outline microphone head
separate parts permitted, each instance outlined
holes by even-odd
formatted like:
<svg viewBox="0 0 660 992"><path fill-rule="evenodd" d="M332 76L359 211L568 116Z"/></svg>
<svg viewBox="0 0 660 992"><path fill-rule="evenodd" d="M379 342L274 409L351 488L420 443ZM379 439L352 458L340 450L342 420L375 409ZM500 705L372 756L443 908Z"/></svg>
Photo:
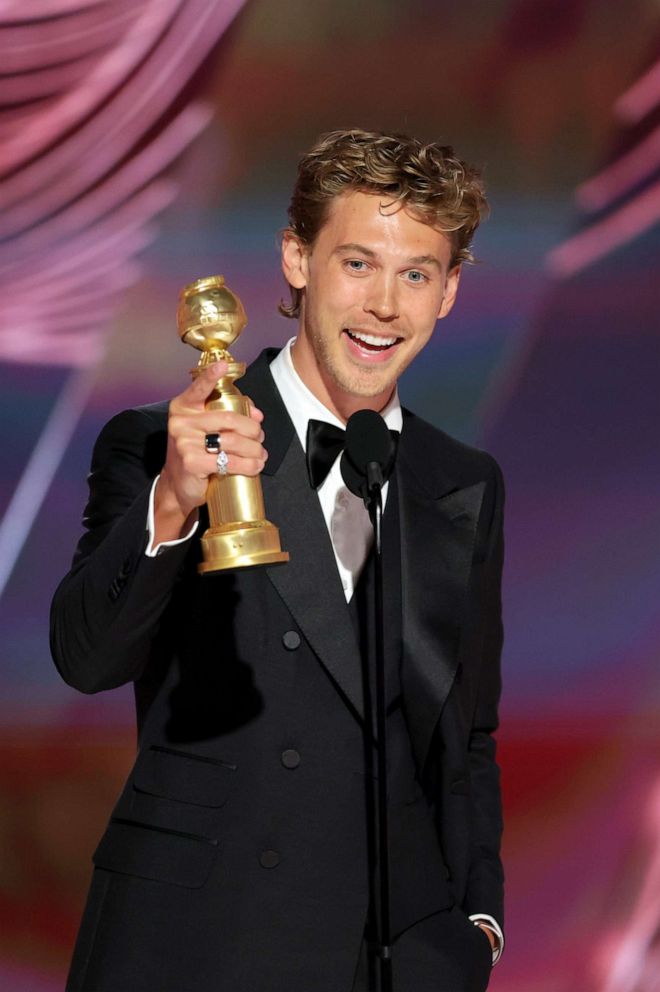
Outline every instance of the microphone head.
<svg viewBox="0 0 660 992"><path fill-rule="evenodd" d="M340 464L342 476L348 489L365 500L371 498L369 477L373 478L374 468L381 477L383 484L389 477L393 469L396 453L396 443L383 418L377 412L365 409L356 412L349 419L346 426L345 447Z"/></svg>

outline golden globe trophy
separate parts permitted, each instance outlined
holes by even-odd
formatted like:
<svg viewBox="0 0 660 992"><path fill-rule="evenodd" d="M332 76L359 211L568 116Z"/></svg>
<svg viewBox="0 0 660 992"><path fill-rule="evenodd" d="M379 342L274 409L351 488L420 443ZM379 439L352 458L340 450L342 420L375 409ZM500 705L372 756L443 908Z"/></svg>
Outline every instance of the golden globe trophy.
<svg viewBox="0 0 660 992"><path fill-rule="evenodd" d="M260 478L237 475L215 475L210 480L207 497L210 526L201 538L203 560L198 567L200 573L205 574L232 569L289 561L289 554L281 550L278 528L266 519ZM225 284L223 276L217 275L196 280L181 291L177 313L177 323L181 339L202 352L196 369L190 370L194 378L208 365L220 360L228 362L227 372L218 381L206 404L208 409L238 412L249 416L249 402L235 386L235 380L245 375L246 363L235 361L228 350L248 323L241 300Z"/></svg>

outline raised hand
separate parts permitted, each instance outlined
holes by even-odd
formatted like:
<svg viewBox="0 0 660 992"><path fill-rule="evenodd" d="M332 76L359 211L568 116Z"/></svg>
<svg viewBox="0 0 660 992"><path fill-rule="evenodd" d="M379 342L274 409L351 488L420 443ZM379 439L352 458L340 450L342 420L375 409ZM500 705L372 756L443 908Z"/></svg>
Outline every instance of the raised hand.
<svg viewBox="0 0 660 992"><path fill-rule="evenodd" d="M268 454L262 445L264 434L261 425L264 414L251 404L249 417L233 411L208 410L205 405L218 380L227 370L226 362L219 362L208 367L180 394L171 400L169 411L167 457L156 488L154 504L155 527L154 544L176 539L185 533L198 507L205 502L209 479L216 471L216 455L207 453L204 442L206 434L215 432L221 434L221 447L227 456L227 471L232 474L255 476L262 471Z"/></svg>

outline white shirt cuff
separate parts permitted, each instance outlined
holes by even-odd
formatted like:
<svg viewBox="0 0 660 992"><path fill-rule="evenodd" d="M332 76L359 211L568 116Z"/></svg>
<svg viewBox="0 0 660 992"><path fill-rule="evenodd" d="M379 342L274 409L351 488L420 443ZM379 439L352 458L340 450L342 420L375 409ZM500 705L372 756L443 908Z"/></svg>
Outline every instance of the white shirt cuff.
<svg viewBox="0 0 660 992"><path fill-rule="evenodd" d="M500 958L504 949L504 936L501 928L497 922L492 916L485 914L473 914L468 918L476 925L482 925L493 933L497 939L497 943L492 953L492 965L494 966Z"/></svg>
<svg viewBox="0 0 660 992"><path fill-rule="evenodd" d="M154 480L151 488L148 508L147 527L148 543L145 552L146 557L156 557L163 549L181 544L190 539L197 529L199 520L195 520L187 534L183 537L175 540L162 542L155 546L153 544L155 533L154 508L154 499L156 486L160 476L159 474Z"/></svg>

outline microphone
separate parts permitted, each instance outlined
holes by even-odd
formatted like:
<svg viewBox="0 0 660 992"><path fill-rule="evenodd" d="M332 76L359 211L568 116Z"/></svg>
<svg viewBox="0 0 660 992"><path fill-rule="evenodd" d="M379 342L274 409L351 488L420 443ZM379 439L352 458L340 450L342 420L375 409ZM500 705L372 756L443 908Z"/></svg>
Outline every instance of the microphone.
<svg viewBox="0 0 660 992"><path fill-rule="evenodd" d="M362 498L368 509L374 494L380 490L391 474L394 466L397 451L398 433L389 431L383 418L374 411L366 409L357 411L349 419L346 426L344 451L341 458L340 468L343 479L347 487L353 494Z"/></svg>

